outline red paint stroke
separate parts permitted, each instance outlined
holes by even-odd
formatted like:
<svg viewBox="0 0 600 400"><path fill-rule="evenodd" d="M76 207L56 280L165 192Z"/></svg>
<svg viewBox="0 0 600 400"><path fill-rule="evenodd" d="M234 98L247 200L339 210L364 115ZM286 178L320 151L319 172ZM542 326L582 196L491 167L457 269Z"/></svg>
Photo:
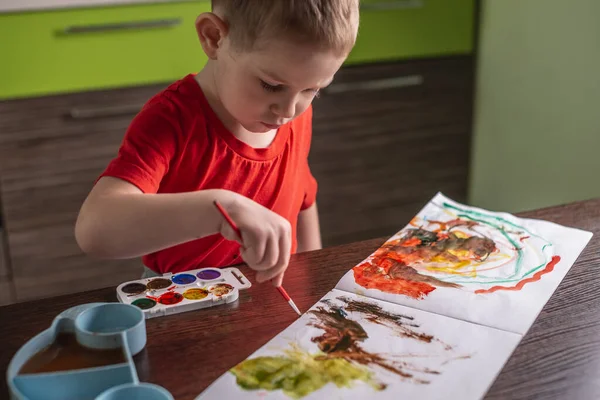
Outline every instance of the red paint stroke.
<svg viewBox="0 0 600 400"><path fill-rule="evenodd" d="M523 242L527 239L531 237L529 236L525 236L519 239L522 243Z"/></svg>
<svg viewBox="0 0 600 400"><path fill-rule="evenodd" d="M548 273L552 271L556 265L562 258L559 256L553 256L551 260L544 269L537 272L530 278L525 279L519 282L514 286L510 287L500 286L494 286L488 289L481 289L474 292L475 294L479 294L492 293L501 290L514 291L518 291L522 289L525 284L533 282L539 281L543 275Z"/></svg>
<svg viewBox="0 0 600 400"><path fill-rule="evenodd" d="M381 262L380 266L385 270L380 274L373 274L372 271L374 266L367 262L358 266L353 269L355 282L359 285L368 289L375 289L389 293L405 295L417 299L422 299L436 288L425 282L419 282L400 279L390 279L387 273L390 267Z"/></svg>

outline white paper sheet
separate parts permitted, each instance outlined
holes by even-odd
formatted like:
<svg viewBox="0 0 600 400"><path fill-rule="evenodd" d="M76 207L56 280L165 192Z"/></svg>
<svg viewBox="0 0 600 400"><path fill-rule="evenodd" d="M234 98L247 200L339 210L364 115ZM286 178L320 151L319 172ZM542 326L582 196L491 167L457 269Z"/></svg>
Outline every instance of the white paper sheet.
<svg viewBox="0 0 600 400"><path fill-rule="evenodd" d="M503 213L495 213L459 204L438 193L408 225L379 249L345 274L336 287L307 313L247 359L215 381L198 399L230 398L377 399L417 398L470 400L483 397L520 340L592 237L591 233L542 221L522 219ZM300 396L296 382L305 382L308 375L323 385ZM286 382L292 389L285 391L280 388L256 385L258 375L262 382ZM376 304L381 310L360 310L356 304ZM324 369L323 358L336 361L337 365ZM339 325L336 318L355 321L349 325ZM356 374L347 386L348 371ZM248 369L249 365L263 368L259 375L255 369ZM307 369L315 371L315 365L319 374L306 374ZM404 316L390 319L389 313Z"/></svg>
<svg viewBox="0 0 600 400"><path fill-rule="evenodd" d="M361 351L381 358L383 364L393 367L410 377L403 376L372 363L361 365L357 360L349 363L372 374L370 383L354 379L350 387L338 387L332 382L306 395L301 399L396 399L400 398L453 399L477 399L483 396L520 340L520 335L477 325L393 304L373 300L334 289L310 310L318 311L319 307L328 312L334 312L339 306L346 314L345 319L356 321L368 336L356 341ZM273 357L284 356L287 350L295 348L302 354L326 354L320 350L314 338L319 338L326 332L320 318L308 312L246 360L252 361L260 357ZM196 399L227 399L231 398L280 399L295 398L281 390L243 389L236 383L236 376L231 372L226 372ZM399 326L382 318L373 319L373 314L351 311L348 301L377 304L383 312L401 316ZM332 329L330 339L322 339L330 345L344 343L344 333ZM356 351L337 351L338 356L345 354L351 359ZM345 297L347 301L340 301L339 297Z"/></svg>
<svg viewBox="0 0 600 400"><path fill-rule="evenodd" d="M437 279L441 282L420 282L432 290L426 294L416 289L406 294L395 294L385 290L364 287L372 284L372 278L365 279L362 286L355 281L355 269L351 270L341 279L335 288L480 324L522 334L526 333L543 307L592 237L591 233L543 221L517 218L506 213L494 213L456 203L439 193L422 209L409 225L388 240L388 245L406 235L407 230L421 228L434 232L444 227L437 222L445 222L448 229L453 223L447 222L460 220L456 226L448 231L463 237L487 237L495 242L495 250L477 260L477 255L459 250L454 252L465 265L459 267L457 261L445 262L438 257L433 260L405 262L407 266L421 275L417 280ZM398 281L379 269L378 281L393 286ZM386 257L406 261L407 256L400 254L404 249L388 251ZM375 265L376 256L371 255L364 261ZM455 284L461 287L449 287L448 284ZM471 222L475 225L459 225ZM441 234L449 232L442 229ZM398 291L407 291L401 287ZM480 250L486 246L478 246Z"/></svg>

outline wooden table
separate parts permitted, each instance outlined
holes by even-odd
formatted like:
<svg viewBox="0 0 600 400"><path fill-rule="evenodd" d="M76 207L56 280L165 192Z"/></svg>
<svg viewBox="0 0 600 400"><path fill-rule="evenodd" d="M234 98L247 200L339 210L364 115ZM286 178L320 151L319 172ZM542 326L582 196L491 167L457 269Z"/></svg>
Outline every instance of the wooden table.
<svg viewBox="0 0 600 400"><path fill-rule="evenodd" d="M520 216L539 218L595 232L592 240L550 300L491 388L486 399L594 399L600 397L600 199L524 213ZM238 302L211 310L185 313L147 321L148 345L135 359L140 380L156 383L168 389L176 399L192 399L228 369L244 359L295 320L296 315L273 287L266 285L256 285L241 294ZM285 287L302 311L307 310L335 285L344 273L383 243L384 239L377 239L294 256L285 279ZM81 303L115 300L114 287L70 295L0 307L0 365L4 372L12 356L27 340L50 325L53 318L62 310ZM4 375L0 385L0 399L7 395Z"/></svg>

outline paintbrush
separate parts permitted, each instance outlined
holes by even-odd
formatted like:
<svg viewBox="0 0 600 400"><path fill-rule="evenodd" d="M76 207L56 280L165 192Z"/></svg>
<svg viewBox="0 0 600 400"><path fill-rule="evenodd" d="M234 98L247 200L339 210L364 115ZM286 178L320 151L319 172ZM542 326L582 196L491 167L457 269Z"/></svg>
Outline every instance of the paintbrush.
<svg viewBox="0 0 600 400"><path fill-rule="evenodd" d="M242 239L241 232L235 223L230 217L223 207L215 199L214 204L219 212L234 231L237 235L241 241ZM284 286L278 286L277 289L283 297L288 303L295 312L301 317L302 314L294 302L283 287Z"/></svg>

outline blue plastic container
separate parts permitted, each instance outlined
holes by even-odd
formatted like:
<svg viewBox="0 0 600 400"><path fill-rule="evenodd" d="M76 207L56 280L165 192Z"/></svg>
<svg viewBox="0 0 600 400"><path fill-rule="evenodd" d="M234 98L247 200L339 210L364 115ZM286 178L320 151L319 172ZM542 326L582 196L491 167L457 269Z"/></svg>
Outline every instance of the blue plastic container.
<svg viewBox="0 0 600 400"><path fill-rule="evenodd" d="M7 372L7 382L12 399L25 400L76 400L88 399L92 400L143 399L173 400L169 392L159 386L139 382L132 356L141 351L146 345L146 331L144 314L140 309L132 305L117 303L92 303L73 307L59 314L54 320L51 327L31 339L17 351L9 364ZM26 362L34 355L52 344L60 333L73 333L77 341L82 346L94 349L122 349L125 362L97 367L45 373L18 374Z"/></svg>

